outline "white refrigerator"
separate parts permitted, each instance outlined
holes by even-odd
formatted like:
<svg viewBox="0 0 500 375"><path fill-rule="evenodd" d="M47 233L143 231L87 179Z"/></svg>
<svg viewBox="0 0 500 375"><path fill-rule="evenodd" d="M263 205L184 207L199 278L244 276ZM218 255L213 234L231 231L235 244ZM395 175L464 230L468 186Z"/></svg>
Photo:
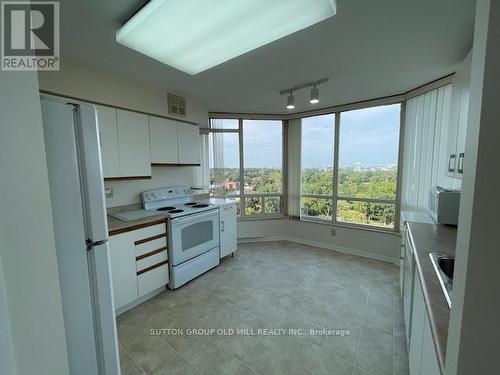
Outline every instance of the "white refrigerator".
<svg viewBox="0 0 500 375"><path fill-rule="evenodd" d="M70 371L71 375L120 375L118 348L108 244L108 234L98 126L95 108L91 105L78 105L42 99L41 102L52 208L52 216L54 224L57 258Z"/></svg>

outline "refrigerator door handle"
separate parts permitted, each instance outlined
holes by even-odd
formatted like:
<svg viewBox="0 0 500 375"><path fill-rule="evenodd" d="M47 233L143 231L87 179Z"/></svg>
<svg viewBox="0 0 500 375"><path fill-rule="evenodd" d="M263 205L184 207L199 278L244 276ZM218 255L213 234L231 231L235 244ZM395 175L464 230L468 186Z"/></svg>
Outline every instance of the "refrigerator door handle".
<svg viewBox="0 0 500 375"><path fill-rule="evenodd" d="M94 242L89 239L86 239L86 247L87 251L89 251L93 249L98 246L102 245L108 242L108 240L94 241Z"/></svg>

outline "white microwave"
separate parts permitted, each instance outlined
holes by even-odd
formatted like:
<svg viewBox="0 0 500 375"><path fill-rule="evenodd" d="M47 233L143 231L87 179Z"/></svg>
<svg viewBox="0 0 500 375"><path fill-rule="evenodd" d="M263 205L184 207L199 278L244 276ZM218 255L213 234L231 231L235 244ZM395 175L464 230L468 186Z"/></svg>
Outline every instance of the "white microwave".
<svg viewBox="0 0 500 375"><path fill-rule="evenodd" d="M440 186L436 186L431 188L429 196L429 208L433 219L437 224L458 225L458 221L461 190L447 189Z"/></svg>

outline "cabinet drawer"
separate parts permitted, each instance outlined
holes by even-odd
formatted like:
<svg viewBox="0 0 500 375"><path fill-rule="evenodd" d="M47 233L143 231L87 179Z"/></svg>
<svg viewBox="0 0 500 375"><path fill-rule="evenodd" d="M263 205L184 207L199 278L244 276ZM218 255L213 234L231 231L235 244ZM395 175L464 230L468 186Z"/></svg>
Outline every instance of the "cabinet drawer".
<svg viewBox="0 0 500 375"><path fill-rule="evenodd" d="M133 232L134 234L134 240L137 244L143 242L143 241L155 236L166 233L166 224L164 223L163 223L155 225L139 229Z"/></svg>
<svg viewBox="0 0 500 375"><path fill-rule="evenodd" d="M140 258L149 253L159 250L159 249L166 250L167 245L166 241L166 237L161 237L154 240L146 242L140 244L135 246L135 250L136 258Z"/></svg>
<svg viewBox="0 0 500 375"><path fill-rule="evenodd" d="M168 258L167 251L162 251L160 252L142 259L136 261L136 266L137 272L139 272L147 268L155 265L167 260Z"/></svg>
<svg viewBox="0 0 500 375"><path fill-rule="evenodd" d="M154 290L166 285L169 281L168 268L168 264L163 264L165 265L160 266L142 274L137 276L138 282L138 293L140 297Z"/></svg>

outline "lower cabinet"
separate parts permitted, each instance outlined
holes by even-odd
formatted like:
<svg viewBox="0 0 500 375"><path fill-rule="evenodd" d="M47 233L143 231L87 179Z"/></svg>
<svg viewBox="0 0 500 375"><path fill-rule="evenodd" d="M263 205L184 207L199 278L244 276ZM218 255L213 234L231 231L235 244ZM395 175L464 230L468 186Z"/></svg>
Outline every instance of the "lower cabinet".
<svg viewBox="0 0 500 375"><path fill-rule="evenodd" d="M169 282L168 265L168 258L165 223L161 223L124 233L111 236L109 241L111 272L115 303L115 310L119 310L151 292L165 286Z"/></svg>
<svg viewBox="0 0 500 375"><path fill-rule="evenodd" d="M409 357L410 375L439 375L441 374L438 362L429 319L419 276L418 272L415 272L414 285L413 303L411 323L411 329L409 351Z"/></svg>
<svg viewBox="0 0 500 375"><path fill-rule="evenodd" d="M237 235L236 212L236 204L228 204L220 207L220 251L220 257L222 258L232 253L236 252L237 248Z"/></svg>
<svg viewBox="0 0 500 375"><path fill-rule="evenodd" d="M110 259L115 306L116 310L134 301L138 296L137 290L136 267L134 243L132 231L127 233L111 236L109 240Z"/></svg>

